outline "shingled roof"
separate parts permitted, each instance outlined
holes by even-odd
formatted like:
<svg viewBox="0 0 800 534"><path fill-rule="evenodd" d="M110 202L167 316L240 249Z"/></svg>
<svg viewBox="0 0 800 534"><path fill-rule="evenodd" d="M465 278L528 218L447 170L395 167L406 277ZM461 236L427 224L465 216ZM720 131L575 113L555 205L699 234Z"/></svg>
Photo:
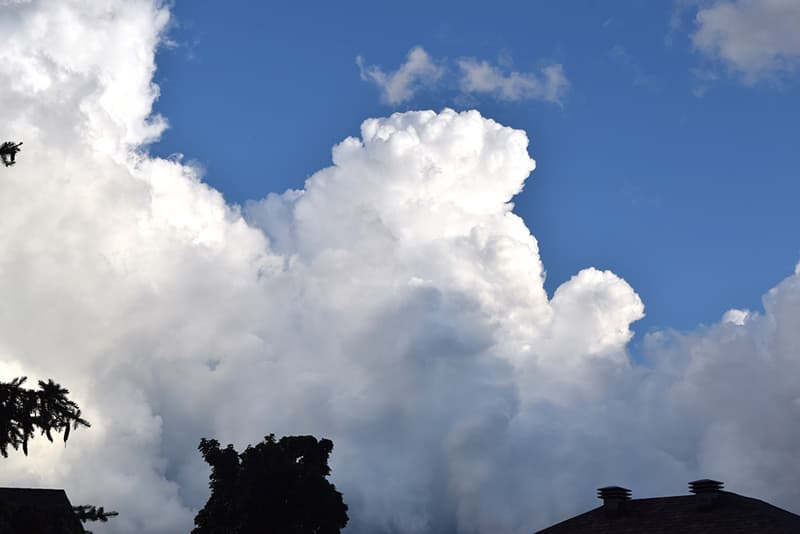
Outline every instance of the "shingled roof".
<svg viewBox="0 0 800 534"><path fill-rule="evenodd" d="M0 488L0 533L5 534L84 534L85 532L80 521L75 514L64 490L60 489L6 488Z"/></svg>
<svg viewBox="0 0 800 534"><path fill-rule="evenodd" d="M634 499L619 496L619 492L604 500L604 505L539 531L534 534L767 534L800 534L800 516L777 507L760 500L717 489L701 486L707 482L715 482L705 480L692 483L695 495ZM624 488L600 488L601 497L612 494L609 490L625 489Z"/></svg>

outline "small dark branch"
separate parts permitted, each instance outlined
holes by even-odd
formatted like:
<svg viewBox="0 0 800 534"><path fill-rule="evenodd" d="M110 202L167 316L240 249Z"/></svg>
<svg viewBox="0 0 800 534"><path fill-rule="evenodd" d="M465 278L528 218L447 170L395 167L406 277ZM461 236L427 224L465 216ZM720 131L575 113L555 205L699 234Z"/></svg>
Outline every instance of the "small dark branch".
<svg viewBox="0 0 800 534"><path fill-rule="evenodd" d="M76 515L82 522L93 521L97 521L106 522L109 517L114 517L120 515L115 511L106 512L103 507L96 507L92 505L79 505L77 506L73 506L73 510Z"/></svg>
<svg viewBox="0 0 800 534"><path fill-rule="evenodd" d="M23 144L22 142L16 143L11 141L7 141L0 145L0 158L2 162L6 167L14 165L16 163L15 160L16 154L22 149L18 148Z"/></svg>
<svg viewBox="0 0 800 534"><path fill-rule="evenodd" d="M65 444L69 437L69 429L75 429L79 426L89 427L90 423L81 417L81 412L77 404L68 398L69 390L60 386L51 379L47 382L39 381L39 390L26 389L22 387L27 378L19 377L8 383L0 382L0 454L7 458L9 445L17 451L20 447L27 456L28 441L34 437L36 428L52 442L52 432L63 431Z"/></svg>

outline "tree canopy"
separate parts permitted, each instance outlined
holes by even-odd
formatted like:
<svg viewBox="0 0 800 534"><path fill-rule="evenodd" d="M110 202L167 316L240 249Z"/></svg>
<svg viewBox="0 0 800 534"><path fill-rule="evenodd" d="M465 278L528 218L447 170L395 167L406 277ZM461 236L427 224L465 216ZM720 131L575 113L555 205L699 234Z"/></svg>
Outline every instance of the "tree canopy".
<svg viewBox="0 0 800 534"><path fill-rule="evenodd" d="M37 429L53 443L52 432L64 431L63 438L65 445L69 437L71 428L76 430L78 426L90 427L90 423L81 417L81 412L76 403L67 398L69 391L50 379L46 382L38 381L39 391L22 387L28 377L13 378L10 383L0 382L0 453L4 457L8 457L8 445L17 450L21 445L24 455L28 454L28 441L32 439Z"/></svg>
<svg viewBox="0 0 800 534"><path fill-rule="evenodd" d="M204 508L196 516L194 534L262 534L266 533L295 534L338 534L348 521L347 508L340 493L326 478L330 473L328 459L334 444L328 439L317 440L314 436L288 436L276 441L272 433L255 446L248 446L244 452L238 453L231 444L221 450L217 440L202 439L198 448L211 468L210 483L211 494Z"/></svg>

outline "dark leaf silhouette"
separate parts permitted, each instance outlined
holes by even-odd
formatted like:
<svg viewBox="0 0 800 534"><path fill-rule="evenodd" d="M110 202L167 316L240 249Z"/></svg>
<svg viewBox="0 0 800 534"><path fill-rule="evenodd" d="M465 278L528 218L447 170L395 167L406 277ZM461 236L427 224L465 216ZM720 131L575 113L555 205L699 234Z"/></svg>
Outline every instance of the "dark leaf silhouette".
<svg viewBox="0 0 800 534"><path fill-rule="evenodd" d="M93 521L107 522L109 517L113 517L118 515L118 512L114 511L106 512L102 506L98 507L91 505L80 505L76 506L73 506L73 510L77 516L82 522Z"/></svg>
<svg viewBox="0 0 800 534"><path fill-rule="evenodd" d="M13 165L16 163L15 158L17 153L22 149L18 148L23 144L22 142L16 143L10 141L6 141L0 145L0 159L5 166L8 167Z"/></svg>
<svg viewBox="0 0 800 534"><path fill-rule="evenodd" d="M0 382L0 454L7 458L9 445L16 450L21 447L24 454L28 456L28 441L33 438L36 428L53 443L52 432L63 430L65 447L71 430L81 426L89 427L90 423L81 417L81 412L76 403L67 398L69 391L50 379L46 382L38 381L39 390L22 388L28 377L13 378L9 383ZM81 505L72 508L74 512L82 522L91 521L107 522L108 518L118 515L117 511L106 512L103 507L97 507L90 505ZM40 522L47 523L51 529L58 518L39 517ZM34 519L17 517L20 522L30 525ZM24 531L36 532L44 530L37 528ZM50 531L67 532L64 528Z"/></svg>
<svg viewBox="0 0 800 534"><path fill-rule="evenodd" d="M92 505L80 505L76 506L73 506L73 511L80 521L84 523L88 521L94 521L107 522L109 517L113 517L119 515L116 511L105 512L104 507L96 507ZM92 534L92 531L85 530L85 534Z"/></svg>
<svg viewBox="0 0 800 534"><path fill-rule="evenodd" d="M311 534L338 534L347 523L347 506L343 503L342 495L326 478L330 473L328 459L334 444L328 439L318 440L312 436L288 436L276 441L272 433L255 446L249 446L240 455L230 444L221 450L217 440L202 439L198 448L211 469L210 481L211 495L205 506L196 516L194 534L239 534L274 533Z"/></svg>
<svg viewBox="0 0 800 534"><path fill-rule="evenodd" d="M68 440L70 427L75 430L79 426L89 427L90 423L81 417L81 412L76 403L67 398L69 391L51 380L38 382L39 389L35 390L22 387L28 377L13 378L9 383L0 382L0 454L7 458L9 445L16 451L21 447L24 454L28 455L28 441L32 439L37 429L52 442L52 432L64 430L64 442Z"/></svg>

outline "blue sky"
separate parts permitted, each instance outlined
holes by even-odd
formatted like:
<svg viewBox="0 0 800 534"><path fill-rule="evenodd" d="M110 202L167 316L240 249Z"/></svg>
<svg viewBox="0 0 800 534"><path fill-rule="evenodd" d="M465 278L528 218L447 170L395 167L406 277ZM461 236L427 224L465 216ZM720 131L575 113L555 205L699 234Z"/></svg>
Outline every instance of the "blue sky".
<svg viewBox="0 0 800 534"><path fill-rule="evenodd" d="M715 322L728 307L759 309L763 291L792 272L800 254L800 212L795 205L800 193L796 144L800 114L797 78L785 73L752 82L723 61L692 46L698 7L661 2L498 2L489 10L484 2L387 4L367 2L261 5L238 1L228 3L178 2L174 7L173 47L160 49L156 79L163 92L155 107L172 125L152 151L160 156L178 152L206 167L205 180L236 204L301 185L310 174L330 164L330 147L349 135L356 135L362 119L413 109L478 109L483 115L527 132L537 168L514 204L539 241L549 292L586 265L611 269L635 287L646 305L647 317L633 326L638 333L665 327L684 329ZM361 79L355 57L389 72L398 69L415 45L447 64L465 56L505 66L505 71L536 72L544 65L559 62L570 85L561 105L534 99L504 101L492 95L464 95L450 74L433 87L423 87L404 103L382 103L377 85Z"/></svg>

